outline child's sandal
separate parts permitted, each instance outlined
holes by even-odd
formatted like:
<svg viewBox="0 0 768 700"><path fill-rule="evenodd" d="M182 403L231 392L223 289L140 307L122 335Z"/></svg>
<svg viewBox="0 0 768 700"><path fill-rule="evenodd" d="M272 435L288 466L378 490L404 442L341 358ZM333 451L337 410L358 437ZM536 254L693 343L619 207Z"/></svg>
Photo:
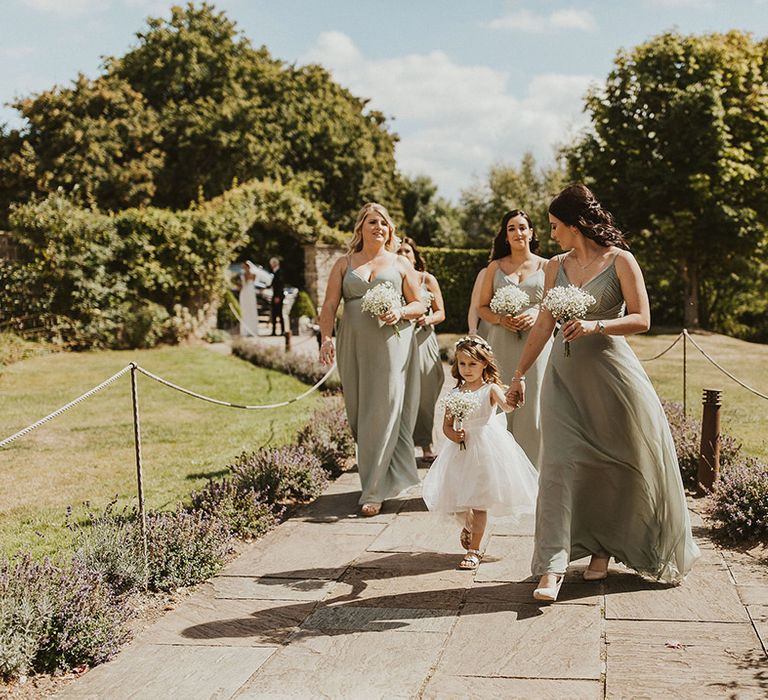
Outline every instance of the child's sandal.
<svg viewBox="0 0 768 700"><path fill-rule="evenodd" d="M460 563L458 568L465 570L475 570L479 566L481 559L481 554L479 550L469 549Z"/></svg>

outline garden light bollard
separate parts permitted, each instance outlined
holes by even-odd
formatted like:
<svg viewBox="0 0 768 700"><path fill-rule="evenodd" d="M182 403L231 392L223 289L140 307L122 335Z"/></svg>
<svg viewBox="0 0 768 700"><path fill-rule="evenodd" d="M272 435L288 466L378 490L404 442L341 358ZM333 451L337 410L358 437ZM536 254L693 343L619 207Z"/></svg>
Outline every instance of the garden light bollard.
<svg viewBox="0 0 768 700"><path fill-rule="evenodd" d="M144 575L145 587L148 586L149 573L148 560L148 551L146 519L143 484L143 472L142 467L141 442L138 397L138 389L136 373L138 366L133 361L130 365L131 369L131 383L136 460L138 495L138 500L140 520L140 528L142 540L142 551L144 562Z"/></svg>
<svg viewBox="0 0 768 700"><path fill-rule="evenodd" d="M290 352L291 350L291 346L292 334L290 330L288 330L284 332L285 345L285 352Z"/></svg>
<svg viewBox="0 0 768 700"><path fill-rule="evenodd" d="M714 482L719 478L720 462L720 420L721 390L705 389L703 393L703 405L700 452L697 473L697 479L700 489L711 492Z"/></svg>

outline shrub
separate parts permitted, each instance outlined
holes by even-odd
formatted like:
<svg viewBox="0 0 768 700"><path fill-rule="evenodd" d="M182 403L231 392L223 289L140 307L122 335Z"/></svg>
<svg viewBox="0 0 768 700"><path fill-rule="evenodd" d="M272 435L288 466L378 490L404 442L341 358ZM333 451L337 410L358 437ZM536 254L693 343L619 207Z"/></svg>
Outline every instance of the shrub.
<svg viewBox="0 0 768 700"><path fill-rule="evenodd" d="M234 482L238 489L258 492L273 506L293 500L304 501L314 499L320 495L327 483L327 477L319 458L301 447L291 446L274 448L263 448L255 452L243 452L231 467Z"/></svg>
<svg viewBox="0 0 768 700"><path fill-rule="evenodd" d="M298 433L297 444L308 452L318 457L323 468L331 478L335 478L344 470L348 459L355 456L355 442L346 415L343 402L337 399L325 401L323 407L315 412L305 427Z"/></svg>
<svg viewBox="0 0 768 700"><path fill-rule="evenodd" d="M688 488L693 489L697 487L697 475L701 441L700 425L698 421L684 413L681 403L662 400L662 404L670 426L676 450L679 465L684 485ZM722 471L726 469L739 458L740 450L740 443L732 437L721 433L720 454L720 463Z"/></svg>
<svg viewBox="0 0 768 700"><path fill-rule="evenodd" d="M125 624L129 617L129 609L124 600L117 598L98 573L76 562L61 568L54 565L48 560L36 561L26 554L20 554L12 559L0 560L0 674L5 680L34 671L39 672L66 669L85 663L92 665L109 659L129 636Z"/></svg>
<svg viewBox="0 0 768 700"><path fill-rule="evenodd" d="M291 307L290 314L290 318L297 319L303 316L310 318L315 318L317 314L316 310L311 298L307 292L303 290L300 290L295 301Z"/></svg>
<svg viewBox="0 0 768 700"><path fill-rule="evenodd" d="M67 525L75 534L73 560L98 573L102 578L116 593L120 594L143 588L145 575L140 533L136 513L124 511L118 515L114 511L115 501L111 501L100 515L89 510L84 524L77 524L72 521L72 509L68 509Z"/></svg>
<svg viewBox="0 0 768 700"><path fill-rule="evenodd" d="M313 385L317 382L327 373L328 369L317 360L302 355L287 353L277 348L242 341L238 339L233 342L232 349L234 354L257 366L280 371L295 377L305 383ZM337 372L334 371L322 386L321 390L329 392L337 392L342 388Z"/></svg>
<svg viewBox="0 0 768 700"><path fill-rule="evenodd" d="M446 308L446 319L439 327L441 333L465 333L467 329L467 313L472 289L477 274L487 263L489 250L440 248L424 247L420 251L428 270L436 277L440 285Z"/></svg>
<svg viewBox="0 0 768 700"><path fill-rule="evenodd" d="M239 488L231 478L215 481L211 480L202 489L191 494L192 508L218 518L227 524L233 533L245 539L259 537L277 525L283 509L273 508L256 490Z"/></svg>
<svg viewBox="0 0 768 700"><path fill-rule="evenodd" d="M711 512L712 517L718 522L720 533L727 539L734 541L744 540L749 541L761 540L768 541L768 464L752 457L738 460L722 471L719 481L715 484Z"/></svg>
<svg viewBox="0 0 768 700"><path fill-rule="evenodd" d="M212 576L221 568L230 549L231 533L225 522L205 513L191 513L178 510L174 512L152 512L147 515L147 529L150 589L157 591L167 591L201 582Z"/></svg>

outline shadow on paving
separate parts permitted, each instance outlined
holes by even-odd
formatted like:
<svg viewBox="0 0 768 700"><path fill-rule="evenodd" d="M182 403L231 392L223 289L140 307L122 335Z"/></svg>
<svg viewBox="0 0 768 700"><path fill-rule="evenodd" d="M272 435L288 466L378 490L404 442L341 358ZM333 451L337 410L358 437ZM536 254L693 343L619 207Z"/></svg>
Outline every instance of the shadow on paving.
<svg viewBox="0 0 768 700"><path fill-rule="evenodd" d="M395 553L366 561L358 565L352 564L339 582L350 586L351 590L342 595L332 596L319 603L298 602L254 613L246 618L224 619L188 627L180 633L187 639L205 639L247 637L254 627L263 630L276 617L291 619L307 617L301 627L305 629L325 630L337 634L407 628L411 623L425 618L454 617L459 611L462 616L508 611L515 613L518 620L539 616L548 605L532 600L533 583L527 579L511 582L472 584L468 578L466 586L362 597L369 584L402 576L425 575L456 570L456 555L440 553ZM558 602L592 604L595 595L648 590L665 590L671 586L648 581L632 574L616 574L600 584L568 583L562 588ZM316 579L304 582L308 591L323 586L324 581L318 581L325 573L331 579L336 571L308 570L289 570L251 579L261 585L281 585L285 579ZM436 600L457 601L445 608L435 604ZM365 619L358 625L353 621L365 607Z"/></svg>

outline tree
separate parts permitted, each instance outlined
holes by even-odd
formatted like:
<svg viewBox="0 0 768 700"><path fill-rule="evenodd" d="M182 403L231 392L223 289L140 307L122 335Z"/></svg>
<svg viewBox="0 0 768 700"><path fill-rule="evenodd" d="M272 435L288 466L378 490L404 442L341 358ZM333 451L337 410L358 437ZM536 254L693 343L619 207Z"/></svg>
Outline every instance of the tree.
<svg viewBox="0 0 768 700"><path fill-rule="evenodd" d="M470 247L488 248L496 233L504 213L512 209L522 209L531 216L539 238L546 244L549 227L547 215L549 203L566 182L563 169L559 163L544 168L537 166L534 156L527 152L522 158L519 166L496 164L489 169L486 183L478 184L461 192L461 199L463 223Z"/></svg>
<svg viewBox="0 0 768 700"><path fill-rule="evenodd" d="M756 42L747 32L685 36L669 31L631 50L619 52L605 85L589 94L586 105L593 127L568 154L570 173L594 186L597 196L618 215L621 224L633 235L633 245L651 280L652 299L657 290L668 304L679 294L684 312L677 317L690 329L703 325L732 331L736 298L751 287L768 244L766 225L768 218L768 42Z"/></svg>
<svg viewBox="0 0 768 700"><path fill-rule="evenodd" d="M400 201L403 213L403 232L414 239L420 246L455 247L463 247L467 241L461 226L460 210L445 199L437 196L437 185L427 176L422 175L411 178L405 176L402 180L402 187Z"/></svg>
<svg viewBox="0 0 768 700"><path fill-rule="evenodd" d="M92 81L80 74L72 88L54 88L13 104L28 123L24 132L14 131L0 137L6 156L0 166L0 186L6 195L6 206L12 201L25 201L32 193L49 194L60 189L65 192L77 191L81 198L104 209L118 209L150 203L155 191L154 177L163 165L163 154L159 147L160 137L156 112L149 107L141 94L131 89L127 83L115 77L102 77Z"/></svg>
<svg viewBox="0 0 768 700"><path fill-rule="evenodd" d="M363 201L376 199L390 205L398 215L400 183L393 150L397 140L382 113L367 109L367 102L338 85L321 66L294 67L272 57L265 47L256 49L228 17L207 4L190 5L172 8L170 19L150 18L137 43L124 56L105 59L103 75L91 82L80 76L72 88L56 88L16 104L29 126L18 131L0 131L0 206L27 199L32 194L47 194L61 187L82 192L87 202L105 210L146 204L182 210L194 202L219 196L238 184L257 179L284 182L314 202L331 226L350 228Z"/></svg>

